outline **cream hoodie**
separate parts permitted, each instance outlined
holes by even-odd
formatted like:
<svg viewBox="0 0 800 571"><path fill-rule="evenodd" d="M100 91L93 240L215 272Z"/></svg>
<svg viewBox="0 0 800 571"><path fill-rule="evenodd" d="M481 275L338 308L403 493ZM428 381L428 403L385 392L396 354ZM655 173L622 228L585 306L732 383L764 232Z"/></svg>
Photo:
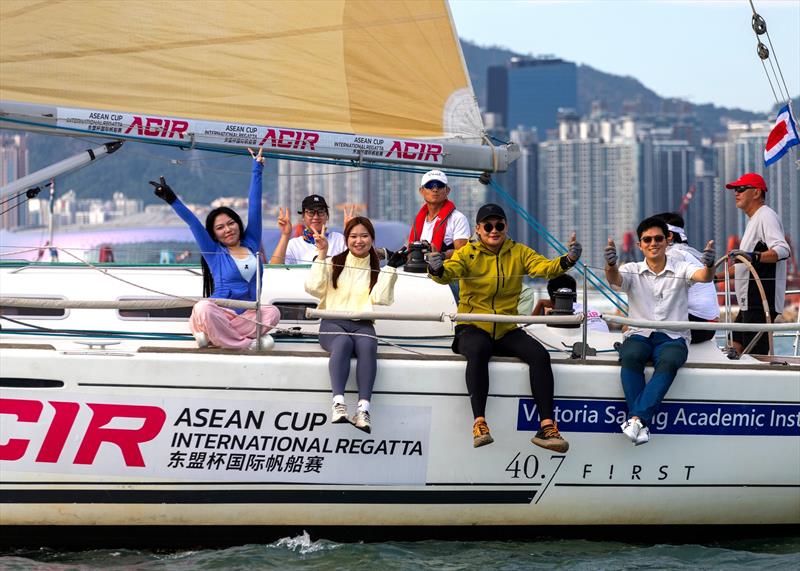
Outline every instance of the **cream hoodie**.
<svg viewBox="0 0 800 571"><path fill-rule="evenodd" d="M369 290L370 262L369 257L359 258L348 252L343 269L337 281L337 288L333 288L331 281L332 265L330 257L312 264L312 268L305 281L305 291L320 300L318 309L357 312L373 310L373 305L390 305L394 303L393 291L397 276L395 268L387 266L381 269L376 283L371 292Z"/></svg>

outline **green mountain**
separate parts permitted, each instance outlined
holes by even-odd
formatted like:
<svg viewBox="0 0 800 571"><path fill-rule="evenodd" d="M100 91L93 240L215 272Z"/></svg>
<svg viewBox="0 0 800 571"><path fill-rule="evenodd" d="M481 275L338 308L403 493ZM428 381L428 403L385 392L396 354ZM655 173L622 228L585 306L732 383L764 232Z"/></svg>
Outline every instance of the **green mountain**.
<svg viewBox="0 0 800 571"><path fill-rule="evenodd" d="M696 116L702 133L708 137L724 133L726 121L749 121L763 119L765 115L744 110L720 107L710 104L696 105L683 100L661 97L633 77L621 76L603 72L586 65L579 65L577 69L578 114L587 114L591 111L592 103L599 100L607 111L613 114L619 114L632 105L652 113L664 111L672 113L692 113ZM509 58L527 56L499 47L482 47L463 39L461 43L473 87L481 107L485 107L486 99L486 80L488 67L505 65Z"/></svg>

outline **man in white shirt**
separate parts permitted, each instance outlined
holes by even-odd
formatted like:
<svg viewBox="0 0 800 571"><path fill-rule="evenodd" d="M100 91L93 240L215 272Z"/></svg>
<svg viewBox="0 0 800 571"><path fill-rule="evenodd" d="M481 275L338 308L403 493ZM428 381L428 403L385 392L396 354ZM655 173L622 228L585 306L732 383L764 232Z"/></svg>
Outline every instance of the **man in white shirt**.
<svg viewBox="0 0 800 571"><path fill-rule="evenodd" d="M665 212L655 216L661 219L667 224L668 231L668 241L667 256L674 256L679 260L687 261L697 269L704 267L700 261L703 254L689 245L683 217L679 214L674 212ZM710 283L696 283L689 288L688 297L688 321L703 322L717 322L720 314L718 297L714 282ZM701 343L713 339L716 332L712 330L691 329L691 344Z"/></svg>
<svg viewBox="0 0 800 571"><path fill-rule="evenodd" d="M454 203L447 198L450 192L447 176L441 170L431 170L424 174L421 180L419 192L425 202L416 217L409 234L409 243L417 241L428 241L435 251L443 252L445 259L449 259L454 252L466 244L471 236L472 231L465 215L456 209Z"/></svg>
<svg viewBox="0 0 800 571"><path fill-rule="evenodd" d="M328 241L328 251L331 256L343 252L346 248L345 240L341 233L325 230L329 217L329 209L324 197L317 195L311 195L303 199L301 209L297 213L302 215L304 228L301 236L290 239L292 228L287 209L285 216L282 208L278 218L278 225L281 231L281 236L270 260L270 264L300 264L311 263L317 255L317 248L315 242L314 235L324 233Z"/></svg>
<svg viewBox="0 0 800 571"><path fill-rule="evenodd" d="M739 308L736 323L766 323L765 309L769 312L772 322L783 311L787 276L787 260L791 254L780 219L775 211L765 204L767 188L764 178L755 173L746 173L736 181L726 184L726 188L735 191L736 207L747 215L748 221L738 249L729 252L734 264L735 288ZM755 337L756 332L733 332L733 345L739 355ZM765 308L755 281L746 266L737 259L738 254L749 260L759 277L766 294L768 308ZM769 354L769 335L763 333L750 352L757 354Z"/></svg>
<svg viewBox="0 0 800 571"><path fill-rule="evenodd" d="M688 290L695 282L711 282L713 278L714 252L713 241L709 241L702 255L703 269L697 269L687 262L666 255L668 228L662 219L651 217L641 222L637 228L638 244L645 258L644 262L630 262L617 269L618 256L613 240L609 239L605 252L607 280L616 291L628 293L629 318L652 321L686 321L688 312ZM626 331L624 341L620 350L621 380L628 408L628 419L620 426L623 432L636 446L650 441L649 425L680 368L685 362L688 355L687 343L690 339L689 329L676 331L631 327ZM653 359L654 373L649 383L645 383L644 370L647 361Z"/></svg>

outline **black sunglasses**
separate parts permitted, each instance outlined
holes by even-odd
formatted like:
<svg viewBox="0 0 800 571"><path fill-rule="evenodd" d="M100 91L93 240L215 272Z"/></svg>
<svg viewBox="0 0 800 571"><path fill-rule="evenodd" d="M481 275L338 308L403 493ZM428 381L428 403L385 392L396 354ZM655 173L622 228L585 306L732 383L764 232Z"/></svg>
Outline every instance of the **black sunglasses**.
<svg viewBox="0 0 800 571"><path fill-rule="evenodd" d="M641 238L641 242L645 244L649 244L653 241L655 241L655 243L660 243L664 242L665 238L665 236L661 235L658 235L654 236L646 236Z"/></svg>
<svg viewBox="0 0 800 571"><path fill-rule="evenodd" d="M738 187L735 187L734 190L737 194L740 193L744 192L751 189L754 189L754 187L746 186L742 186Z"/></svg>
<svg viewBox="0 0 800 571"><path fill-rule="evenodd" d="M447 185L441 182L442 181L431 180L433 181L428 181L424 186L425 189L431 190L438 189L442 189L446 188Z"/></svg>
<svg viewBox="0 0 800 571"><path fill-rule="evenodd" d="M483 229L488 233L492 232L495 228L498 232L502 232L506 229L506 224L502 222L498 222L494 224L490 223L491 222L487 222L483 224Z"/></svg>

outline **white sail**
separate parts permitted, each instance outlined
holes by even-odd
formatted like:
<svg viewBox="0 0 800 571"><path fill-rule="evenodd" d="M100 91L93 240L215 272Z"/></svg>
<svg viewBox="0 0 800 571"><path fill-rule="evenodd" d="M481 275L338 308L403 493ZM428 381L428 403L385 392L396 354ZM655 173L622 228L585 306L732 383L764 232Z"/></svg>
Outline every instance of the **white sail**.
<svg viewBox="0 0 800 571"><path fill-rule="evenodd" d="M433 165L481 170L503 170L514 157L507 149L481 145L483 126L448 8L444 0L309 0L164 2L157 0L94 3L5 0L0 5L0 118L4 127L58 130L72 134L89 134L204 148L242 147L262 144L275 152L360 160Z"/></svg>

